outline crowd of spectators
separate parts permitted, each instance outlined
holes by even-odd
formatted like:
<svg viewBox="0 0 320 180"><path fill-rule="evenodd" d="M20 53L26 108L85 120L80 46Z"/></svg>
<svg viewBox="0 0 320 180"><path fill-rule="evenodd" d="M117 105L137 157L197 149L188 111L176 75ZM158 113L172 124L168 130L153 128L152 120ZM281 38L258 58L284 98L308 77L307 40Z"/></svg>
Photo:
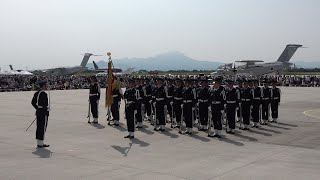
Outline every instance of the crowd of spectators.
<svg viewBox="0 0 320 180"><path fill-rule="evenodd" d="M29 76L20 76L14 75L10 76L6 75L7 76L0 76L0 92L11 91L28 91L35 90L36 88L37 82L39 78L41 79L45 79L48 81L48 85L51 90L57 90L78 89L88 89L90 85L90 77L86 76L73 76L75 75L67 76L49 76L45 77ZM106 87L106 77L98 77L98 80L101 87Z"/></svg>
<svg viewBox="0 0 320 180"><path fill-rule="evenodd" d="M0 92L11 91L30 91L36 89L36 83L39 78L43 79L43 77L31 76L5 75L7 76L0 76ZM79 76L71 75L69 76L49 76L44 78L47 79L50 89L55 90L81 89L88 89L90 85L90 76ZM310 76L285 75L281 76L268 76L260 77L261 82L266 79L277 79L279 86L283 86L306 87L320 87L320 76ZM106 76L97 76L98 81L101 87L104 88L106 87Z"/></svg>

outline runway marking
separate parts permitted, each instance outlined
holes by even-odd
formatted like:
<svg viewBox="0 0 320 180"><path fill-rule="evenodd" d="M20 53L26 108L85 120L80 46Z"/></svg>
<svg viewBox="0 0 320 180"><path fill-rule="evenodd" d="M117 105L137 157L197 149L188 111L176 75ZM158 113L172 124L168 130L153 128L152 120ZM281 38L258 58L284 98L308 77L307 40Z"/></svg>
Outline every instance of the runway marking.
<svg viewBox="0 0 320 180"><path fill-rule="evenodd" d="M304 115L315 118L319 118L320 119L320 109L314 109L310 110L307 110L303 112ZM312 112L314 112L319 113L319 116L312 114Z"/></svg>

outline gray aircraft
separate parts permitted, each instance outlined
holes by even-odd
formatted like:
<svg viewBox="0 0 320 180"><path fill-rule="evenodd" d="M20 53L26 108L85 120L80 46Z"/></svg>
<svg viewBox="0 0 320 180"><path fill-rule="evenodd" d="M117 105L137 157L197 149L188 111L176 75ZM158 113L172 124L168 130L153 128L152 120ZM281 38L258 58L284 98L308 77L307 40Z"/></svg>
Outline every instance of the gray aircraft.
<svg viewBox="0 0 320 180"><path fill-rule="evenodd" d="M99 68L97 64L96 65L95 61L93 61L94 69L96 72L107 72L108 70L108 68ZM122 69L118 68L112 68L112 70L115 74L116 73L122 72ZM106 64L107 66L107 63Z"/></svg>
<svg viewBox="0 0 320 180"><path fill-rule="evenodd" d="M82 61L80 65L81 66L69 67L53 68L54 69L40 70L40 71L38 70L33 72L34 74L38 74L55 75L73 75L77 73L82 72L87 70L87 68L86 66L88 62L90 57L93 56L102 56L100 55L94 55L90 53L85 53Z"/></svg>
<svg viewBox="0 0 320 180"><path fill-rule="evenodd" d="M296 51L297 49L302 47L302 45L296 44L288 44L276 62L264 63L260 60L245 60L235 61L235 63L231 63L223 65L217 68L217 70L210 75L219 76L259 76L266 75L274 73L278 75L282 74L284 69L286 69L290 68L293 64L289 62L292 57ZM242 64L242 65L237 66L236 67L236 62Z"/></svg>

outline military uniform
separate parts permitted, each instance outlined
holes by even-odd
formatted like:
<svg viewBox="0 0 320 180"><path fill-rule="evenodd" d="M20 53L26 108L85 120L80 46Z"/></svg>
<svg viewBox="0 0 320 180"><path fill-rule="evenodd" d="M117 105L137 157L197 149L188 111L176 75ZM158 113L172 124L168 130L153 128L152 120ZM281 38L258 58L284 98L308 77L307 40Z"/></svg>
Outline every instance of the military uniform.
<svg viewBox="0 0 320 180"><path fill-rule="evenodd" d="M281 90L279 88L275 87L274 86L271 90L271 115L273 119L272 122L277 122L278 116L278 109L280 102Z"/></svg>
<svg viewBox="0 0 320 180"><path fill-rule="evenodd" d="M125 138L134 138L135 126L135 122L136 106L137 108L136 103L138 100L138 91L134 88L129 88L125 91L124 95L125 103L125 114L127 123L127 127L129 134L128 136L125 136Z"/></svg>
<svg viewBox="0 0 320 180"><path fill-rule="evenodd" d="M113 101L111 106L111 110L114 121L114 124L117 126L119 126L120 114L119 112L121 100L122 94L121 88L116 88L112 91Z"/></svg>
<svg viewBox="0 0 320 180"><path fill-rule="evenodd" d="M253 97L252 89L249 87L245 88L245 86L243 90L241 93L241 105L242 115L244 127L243 129L245 130L249 128L250 122L251 112L251 108Z"/></svg>
<svg viewBox="0 0 320 180"><path fill-rule="evenodd" d="M180 126L181 120L182 111L181 106L183 103L183 86L181 85L180 87L178 86L177 85L174 89L173 98L174 98L173 102L174 112L178 128ZM179 79L177 79L177 81L182 81Z"/></svg>
<svg viewBox="0 0 320 180"><path fill-rule="evenodd" d="M262 102L262 90L261 88L257 86L258 87L256 87L252 89L253 95L253 99L252 104L253 108L252 109L252 113L253 127L258 127L258 124L260 120L261 107L260 109ZM257 83L256 81L255 83Z"/></svg>
<svg viewBox="0 0 320 180"><path fill-rule="evenodd" d="M174 91L174 87L173 85L170 85L166 86L167 102L167 111L170 117L171 121L172 124L172 122L174 117L173 106L173 102L174 96L173 98ZM169 79L169 81L172 81L172 79Z"/></svg>
<svg viewBox="0 0 320 180"><path fill-rule="evenodd" d="M165 114L166 98L166 94L165 89L163 85L154 87L153 92L155 94L153 94L155 106L156 116L156 122L154 130L159 131L157 130L164 131L165 129L166 122L165 118ZM157 129L157 125L161 126L159 127L161 128ZM161 80L161 81L163 80L159 78L156 80Z"/></svg>
<svg viewBox="0 0 320 180"><path fill-rule="evenodd" d="M100 87L98 83L96 81L94 84L90 85L89 96L89 100L91 108L91 112L94 119L93 123L98 123L98 113L99 115L98 111L100 96Z"/></svg>
<svg viewBox="0 0 320 180"><path fill-rule="evenodd" d="M182 103L183 111L183 119L186 124L186 129L185 133L190 134L192 134L193 123L192 118L193 118L194 106L195 102L194 95L193 87L184 87L182 92L183 104ZM189 82L191 81L189 80L185 80ZM180 126L182 125L181 123ZM182 133L181 131L180 133Z"/></svg>
<svg viewBox="0 0 320 180"><path fill-rule="evenodd" d="M49 107L48 95L47 94L44 90L38 90L34 95L31 102L32 106L36 109L36 116L37 122L36 120L37 125L36 134L37 143L37 147L41 148L44 147L49 147L49 145L44 144L45 133L47 128L49 112L50 108ZM43 85L47 82L43 81L39 81L38 84L41 86L45 86Z"/></svg>
<svg viewBox="0 0 320 180"><path fill-rule="evenodd" d="M136 116L137 126L137 128L142 128L142 122L143 118L142 107L144 104L143 105L144 92L143 87L142 85L138 85L137 87L136 85L136 89L138 93L137 96L138 99L136 103L136 108L137 112L135 116Z"/></svg>
<svg viewBox="0 0 320 180"><path fill-rule="evenodd" d="M227 123L227 133L229 133L233 134L234 133L235 125L236 127L235 122L236 110L240 101L240 94L239 90L233 87L231 88L227 87L225 88L226 100L226 105ZM228 83L232 83L232 80L229 80Z"/></svg>
<svg viewBox="0 0 320 180"><path fill-rule="evenodd" d="M214 127L215 132L213 136L211 136L211 132L208 133L208 136L211 137L216 137L220 138L222 127L222 113L224 113L224 106L226 98L225 95L225 91L224 89L221 85L217 88L213 88L210 93L210 101L212 113L212 120ZM219 83L221 83L221 79L216 79L215 81Z"/></svg>
<svg viewBox="0 0 320 180"><path fill-rule="evenodd" d="M197 97L199 105L199 121L200 121L198 130L203 130L207 129L208 121L208 109L209 105L210 91L209 86L204 86L206 87L200 87L198 90ZM206 81L205 79L204 81Z"/></svg>
<svg viewBox="0 0 320 180"><path fill-rule="evenodd" d="M238 84L238 87L236 88L239 92L241 94L243 90L242 82L243 81L239 79L237 80ZM241 121L239 120L243 117L241 117L241 111L240 113L241 109L241 106L240 108L241 104L241 100L238 105L237 116L237 121Z"/></svg>
<svg viewBox="0 0 320 180"><path fill-rule="evenodd" d="M152 97L151 98L152 94L152 87L150 83L146 83L143 89L144 90L143 103L144 101L145 110L148 120L151 120L151 111L152 113L151 106L152 101L151 103Z"/></svg>
<svg viewBox="0 0 320 180"><path fill-rule="evenodd" d="M262 86L262 123L260 124L266 124L266 123L269 119L270 114L269 116L270 111L269 107L271 99L271 90L268 86L264 86L263 88ZM267 83L266 80L265 83Z"/></svg>

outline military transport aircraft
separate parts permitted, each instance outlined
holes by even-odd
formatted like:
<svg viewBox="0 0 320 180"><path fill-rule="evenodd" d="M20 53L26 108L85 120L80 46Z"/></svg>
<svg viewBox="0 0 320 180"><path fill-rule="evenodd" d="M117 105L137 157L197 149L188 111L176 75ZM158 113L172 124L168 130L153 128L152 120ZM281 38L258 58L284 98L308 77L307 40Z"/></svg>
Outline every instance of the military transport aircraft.
<svg viewBox="0 0 320 180"><path fill-rule="evenodd" d="M66 67L56 68L44 70L37 70L32 73L36 74L40 74L53 75L71 75L81 72L88 70L86 66L88 62L90 57L93 56L103 56L101 55L96 55L89 53L85 53L82 61L80 65L81 66L70 67Z"/></svg>
<svg viewBox="0 0 320 180"><path fill-rule="evenodd" d="M237 76L235 75L244 76L258 76L265 75L273 73L280 74L282 74L283 70L291 67L293 64L289 62L292 57L296 51L297 49L302 47L302 45L296 44L288 44L280 56L277 61L268 63L262 63L265 61L257 60L245 60L235 61L235 63L231 63L220 66L219 66L215 72L211 73L211 75L218 76ZM236 63L242 63L242 65L236 66Z"/></svg>
<svg viewBox="0 0 320 180"><path fill-rule="evenodd" d="M95 71L100 72L106 72L109 70L106 68L99 68L97 64L96 65L95 61L93 61L94 69ZM118 68L112 68L112 71L116 73L122 72L122 69ZM106 64L107 66L107 63Z"/></svg>

